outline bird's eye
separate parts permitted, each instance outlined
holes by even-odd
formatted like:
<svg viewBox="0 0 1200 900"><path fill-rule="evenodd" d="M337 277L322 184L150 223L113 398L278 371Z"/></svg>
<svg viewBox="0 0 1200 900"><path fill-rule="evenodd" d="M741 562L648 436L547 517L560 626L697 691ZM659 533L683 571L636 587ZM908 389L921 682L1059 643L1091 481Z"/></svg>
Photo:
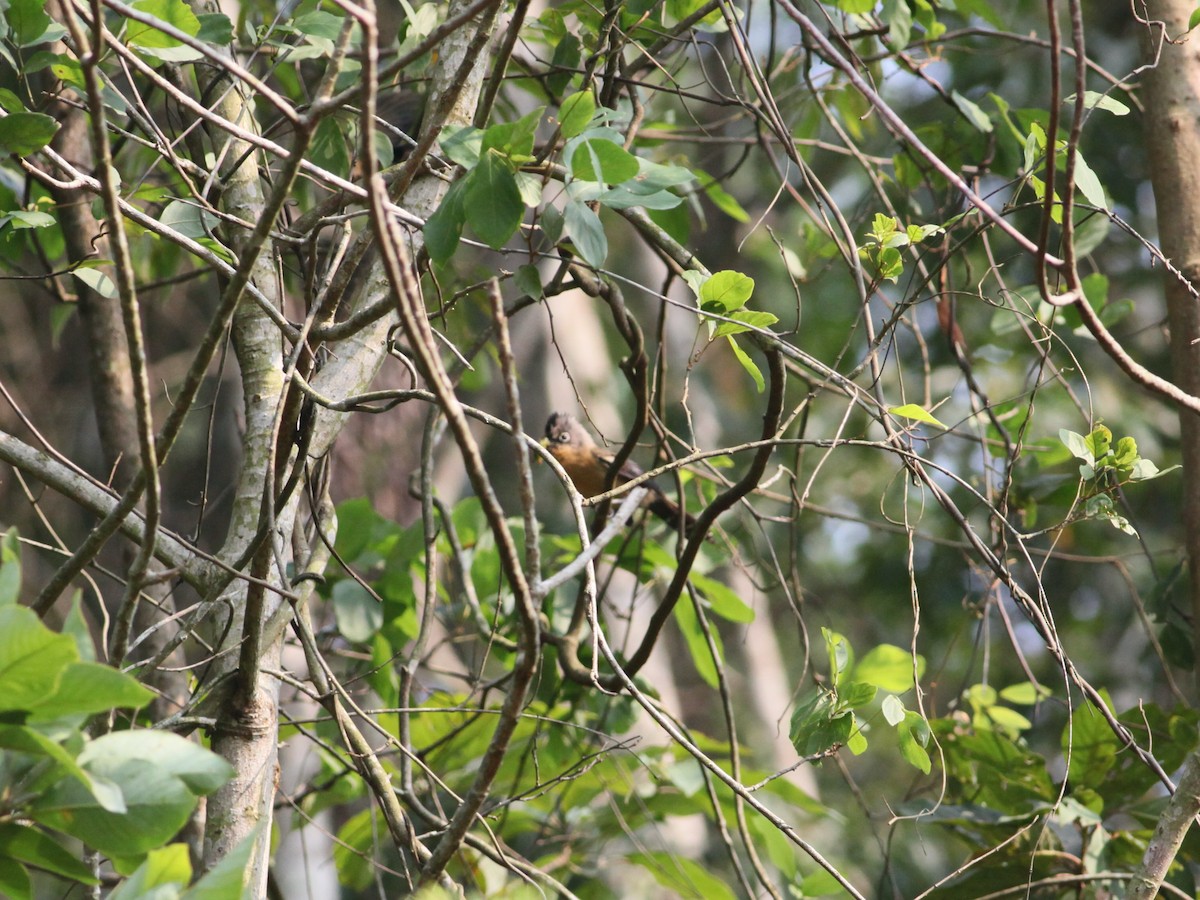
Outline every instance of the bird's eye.
<svg viewBox="0 0 1200 900"><path fill-rule="evenodd" d="M565 432L561 432L555 436L555 440L560 443L567 443L570 441L570 437L569 433Z"/></svg>

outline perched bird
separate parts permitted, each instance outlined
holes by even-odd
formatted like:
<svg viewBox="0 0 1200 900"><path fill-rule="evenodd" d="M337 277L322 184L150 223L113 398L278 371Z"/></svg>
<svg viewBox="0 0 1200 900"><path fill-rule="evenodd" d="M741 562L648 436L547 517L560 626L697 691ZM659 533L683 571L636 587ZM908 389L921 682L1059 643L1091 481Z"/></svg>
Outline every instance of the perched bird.
<svg viewBox="0 0 1200 900"><path fill-rule="evenodd" d="M607 473L615 456L599 447L585 428L571 415L564 413L553 413L547 420L543 444L568 474L579 493L589 498L604 492ZM686 533L694 523L694 519L680 508L678 504L668 497L657 483L652 480L640 484L649 490L643 505L677 530L681 522ZM615 485L620 485L642 474L644 470L630 459L621 466L615 479Z"/></svg>

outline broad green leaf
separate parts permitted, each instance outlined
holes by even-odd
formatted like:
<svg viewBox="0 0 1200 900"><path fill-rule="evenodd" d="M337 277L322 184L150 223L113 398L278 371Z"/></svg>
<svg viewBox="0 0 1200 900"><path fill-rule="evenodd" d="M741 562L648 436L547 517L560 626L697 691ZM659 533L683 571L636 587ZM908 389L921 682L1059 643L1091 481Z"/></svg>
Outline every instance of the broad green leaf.
<svg viewBox="0 0 1200 900"><path fill-rule="evenodd" d="M186 237L194 239L206 238L218 227L219 221L216 216L190 202L182 200L173 200L165 207L159 218L160 223Z"/></svg>
<svg viewBox="0 0 1200 900"><path fill-rule="evenodd" d="M494 149L518 163L531 157L537 128L546 107L538 107L514 122L496 124L489 127L483 132L481 148L481 159L486 155L488 150Z"/></svg>
<svg viewBox="0 0 1200 900"><path fill-rule="evenodd" d="M84 864L76 854L69 852L57 841L33 827L6 822L0 824L0 859L9 859L89 885L99 884L98 880L93 874L90 866Z"/></svg>
<svg viewBox="0 0 1200 900"><path fill-rule="evenodd" d="M729 318L736 321L723 321L718 324L712 336L714 339L732 334L755 330L763 330L778 322L778 317L771 313L741 309L732 313Z"/></svg>
<svg viewBox="0 0 1200 900"><path fill-rule="evenodd" d="M151 897L155 898L177 896L191 879L192 871L187 844L175 843L151 851L144 862L109 896L109 900L138 900ZM175 891L161 889L175 886Z"/></svg>
<svg viewBox="0 0 1200 900"><path fill-rule="evenodd" d="M147 14L194 38L200 32L200 21L188 5L181 0L138 0L131 5L134 10ZM180 41L155 27L131 20L126 30L126 43L150 50L181 47Z"/></svg>
<svg viewBox="0 0 1200 900"><path fill-rule="evenodd" d="M1098 178L1080 153L1076 150L1075 157L1075 183L1080 192L1090 204L1101 209L1107 210L1108 206L1103 187Z"/></svg>
<svg viewBox="0 0 1200 900"><path fill-rule="evenodd" d="M110 300L116 298L118 293L114 281L105 273L99 270L90 268L75 268L71 272L77 279L100 296Z"/></svg>
<svg viewBox="0 0 1200 900"><path fill-rule="evenodd" d="M593 139L580 142L575 148L571 158L571 168L573 177L585 181L591 181L609 184L620 184L636 177L639 171L638 159L616 143L605 139Z"/></svg>
<svg viewBox="0 0 1200 900"><path fill-rule="evenodd" d="M439 139L439 143L442 153L454 162L468 169L472 168L478 164L481 156L483 140L483 132L479 129L472 126L447 126L443 131Z"/></svg>
<svg viewBox="0 0 1200 900"><path fill-rule="evenodd" d="M1123 116L1128 115L1130 111L1129 107L1109 95L1089 90L1084 92L1084 104L1087 109L1103 109L1117 116ZM1064 104L1074 104L1076 95L1073 93L1064 98Z"/></svg>
<svg viewBox="0 0 1200 900"><path fill-rule="evenodd" d="M889 407L888 411L892 414L913 420L925 423L935 425L947 431L949 427L940 421L918 404L904 404L904 405L893 407Z"/></svg>
<svg viewBox="0 0 1200 900"><path fill-rule="evenodd" d="M703 898L707 900L733 900L737 896L726 881L720 878L700 863L675 853L664 851L630 853L626 858L629 862L642 867L653 876L657 883L674 897L691 898Z"/></svg>
<svg viewBox="0 0 1200 900"><path fill-rule="evenodd" d="M824 753L836 745L845 743L853 729L853 716L836 707L833 694L823 689L818 689L798 706L792 717L789 734L794 747L801 756L812 756Z"/></svg>
<svg viewBox="0 0 1200 900"><path fill-rule="evenodd" d="M699 296L701 307L706 310L726 314L743 307L753 294L755 283L753 279L737 271L725 270L715 273L702 284Z"/></svg>
<svg viewBox="0 0 1200 900"><path fill-rule="evenodd" d="M865 734L857 717L852 714L846 717L851 720L852 726L851 730L846 740L846 747L856 756L862 755L866 751L868 744Z"/></svg>
<svg viewBox="0 0 1200 900"><path fill-rule="evenodd" d="M33 896L30 878L23 866L11 859L0 855L0 895L11 900L32 900Z"/></svg>
<svg viewBox="0 0 1200 900"><path fill-rule="evenodd" d="M732 590L718 580L693 572L689 578L705 597L715 614L729 621L740 623L749 623L755 619L755 611Z"/></svg>
<svg viewBox="0 0 1200 900"><path fill-rule="evenodd" d="M1060 439L1074 457L1083 460L1086 464L1093 465L1096 460L1094 454L1083 436L1067 429L1060 429L1059 434Z"/></svg>
<svg viewBox="0 0 1200 900"><path fill-rule="evenodd" d="M7 530L0 541L0 606L16 604L20 594L21 580L21 566L19 536L16 528L12 527Z"/></svg>
<svg viewBox="0 0 1200 900"><path fill-rule="evenodd" d="M909 44L913 22L913 15L909 0L884 0L883 9L883 20L888 26L888 37L891 48L896 51L901 51Z"/></svg>
<svg viewBox="0 0 1200 900"><path fill-rule="evenodd" d="M14 230L49 227L55 225L57 220L51 214L36 210L13 210L4 215L0 222L6 222L12 225Z"/></svg>
<svg viewBox="0 0 1200 900"><path fill-rule="evenodd" d="M555 95L561 95L566 89L574 76L574 71L580 67L581 57L581 45L578 37L570 33L564 33L559 36L551 61L550 72L546 77L547 88ZM543 23L549 17L557 14L561 26L561 13L551 8L542 17Z"/></svg>
<svg viewBox="0 0 1200 900"><path fill-rule="evenodd" d="M595 100L590 89L573 94L566 98L560 106L559 113L560 128L564 137L569 138L575 137L582 133L590 124L596 108ZM578 42L576 38L576 47Z"/></svg>
<svg viewBox="0 0 1200 900"><path fill-rule="evenodd" d="M332 592L332 598L338 630L346 639L354 643L366 643L383 626L384 614L381 603L376 599L356 581L350 578L345 578L335 583Z"/></svg>
<svg viewBox="0 0 1200 900"><path fill-rule="evenodd" d="M55 690L64 668L78 659L78 652L71 637L52 632L42 624L32 610L23 606L0 606L0 710L25 710Z"/></svg>
<svg viewBox="0 0 1200 900"><path fill-rule="evenodd" d="M90 742L79 755L78 762L85 767L97 763L123 762L129 760L143 761L178 779L192 792L198 795L210 793L226 783L233 774L233 768L218 755L173 733L152 729L112 732Z"/></svg>
<svg viewBox="0 0 1200 900"><path fill-rule="evenodd" d="M888 694L881 703L881 711L885 719L890 725L895 726L904 720L906 710L903 703L898 697L893 694Z"/></svg>
<svg viewBox="0 0 1200 900"><path fill-rule="evenodd" d="M877 686L882 690L894 693L902 693L913 687L913 659L910 651L888 644L880 644L869 651L858 661L853 670L852 677L858 681L868 682ZM918 672L923 674L925 662L923 657L918 656L917 662Z"/></svg>
<svg viewBox="0 0 1200 900"><path fill-rule="evenodd" d="M521 293L527 296L536 298L543 295L543 286L540 272L536 266L528 263L519 267L514 277L514 284Z"/></svg>
<svg viewBox="0 0 1200 900"><path fill-rule="evenodd" d="M715 661L697 617L695 609L690 600L685 596L674 608L676 622L688 647L692 661L698 673L709 687L716 688L719 684ZM710 629L714 644L719 655L721 652L721 644L719 636L714 629Z"/></svg>
<svg viewBox="0 0 1200 900"><path fill-rule="evenodd" d="M24 48L59 39L66 33L66 29L54 21L44 10L45 0L11 0L5 16L12 31L11 39L18 46Z"/></svg>
<svg viewBox="0 0 1200 900"><path fill-rule="evenodd" d="M262 831L261 826L256 828L202 878L183 894L181 900L241 900L247 875L249 870L249 863L255 844L260 838Z"/></svg>
<svg viewBox="0 0 1200 900"><path fill-rule="evenodd" d="M330 116L319 121L306 157L314 164L343 178L349 177L351 166L351 151L344 125Z"/></svg>
<svg viewBox="0 0 1200 900"><path fill-rule="evenodd" d="M158 847L179 831L195 808L196 798L179 779L172 776L159 766L148 760L106 758L90 763L89 774L118 784L129 812L117 815L103 808L83 786L74 780L62 782L34 801L31 813L38 821L78 838L103 854L120 857L137 856Z"/></svg>
<svg viewBox="0 0 1200 900"><path fill-rule="evenodd" d="M908 710L903 724L898 727L899 746L902 757L910 764L926 775L930 773L932 766L930 757L926 749L930 736L930 730L927 722L917 713Z"/></svg>
<svg viewBox="0 0 1200 900"><path fill-rule="evenodd" d="M56 763L63 776L73 778L88 789L102 807L110 812L119 813L127 810L119 788L103 779L94 779L78 765L74 757L58 744L34 729L15 725L0 725L0 748L50 760Z"/></svg>
<svg viewBox="0 0 1200 900"><path fill-rule="evenodd" d="M500 249L517 230L524 215L525 209L510 163L497 153L485 151L478 165L467 175L463 203L467 221L475 233L493 249Z"/></svg>
<svg viewBox="0 0 1200 900"><path fill-rule="evenodd" d="M705 193L718 209L735 221L745 223L750 221L750 216L736 199L718 181L713 181L704 188Z"/></svg>
<svg viewBox="0 0 1200 900"><path fill-rule="evenodd" d="M1048 697L1052 693L1048 688L1026 681L1006 687L1000 690L999 697L1010 703L1021 705L1033 705L1040 700Z"/></svg>
<svg viewBox="0 0 1200 900"><path fill-rule="evenodd" d="M572 200L566 204L564 212L564 222L565 230L582 258L590 265L597 268L603 265L608 253L607 239L598 216L584 202Z"/></svg>
<svg viewBox="0 0 1200 900"><path fill-rule="evenodd" d="M47 720L63 716L86 715L122 708L141 708L154 699L154 693L128 675L109 666L93 662L75 662L64 667L56 691L30 704L31 720Z"/></svg>
<svg viewBox="0 0 1200 900"><path fill-rule="evenodd" d="M465 192L465 179L461 179L453 184L442 200L437 210L427 220L423 230L427 249L433 262L440 265L448 261L458 247L466 218L463 200Z"/></svg>
<svg viewBox="0 0 1200 900"><path fill-rule="evenodd" d="M0 119L0 154L13 154L19 156L28 156L49 144L59 127L59 123L51 117L42 113L26 112L17 112Z"/></svg>
<svg viewBox="0 0 1200 900"><path fill-rule="evenodd" d="M227 15L221 13L202 13L197 16L200 26L195 37L207 43L222 47L228 45L233 40L233 24Z"/></svg>
<svg viewBox="0 0 1200 900"><path fill-rule="evenodd" d="M727 340L736 358L743 368L751 377L755 383L757 391L761 394L765 389L765 379L757 365L741 347L733 336L727 336Z"/></svg>
<svg viewBox="0 0 1200 900"><path fill-rule="evenodd" d="M993 130L993 125L987 113L978 105L955 90L951 92L951 100L959 110L976 129L986 134Z"/></svg>

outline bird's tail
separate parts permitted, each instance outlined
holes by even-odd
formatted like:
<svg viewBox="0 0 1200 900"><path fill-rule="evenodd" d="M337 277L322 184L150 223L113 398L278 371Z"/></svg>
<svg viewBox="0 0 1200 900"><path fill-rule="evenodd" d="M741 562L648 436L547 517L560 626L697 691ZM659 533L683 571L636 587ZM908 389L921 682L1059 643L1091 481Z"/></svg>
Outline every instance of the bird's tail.
<svg viewBox="0 0 1200 900"><path fill-rule="evenodd" d="M648 507L654 514L678 531L681 526L684 534L689 534L695 523L695 518L681 509L679 505L660 490L655 490L652 494Z"/></svg>

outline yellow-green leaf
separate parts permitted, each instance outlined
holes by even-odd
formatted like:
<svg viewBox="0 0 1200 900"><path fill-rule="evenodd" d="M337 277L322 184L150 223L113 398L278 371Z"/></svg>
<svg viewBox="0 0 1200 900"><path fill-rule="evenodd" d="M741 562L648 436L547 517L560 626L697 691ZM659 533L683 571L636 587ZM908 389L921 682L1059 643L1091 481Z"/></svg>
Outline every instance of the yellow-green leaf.
<svg viewBox="0 0 1200 900"><path fill-rule="evenodd" d="M945 430L949 430L947 426L918 404L905 404L900 406L890 407L888 411L892 414L913 420L929 424L935 425Z"/></svg>

